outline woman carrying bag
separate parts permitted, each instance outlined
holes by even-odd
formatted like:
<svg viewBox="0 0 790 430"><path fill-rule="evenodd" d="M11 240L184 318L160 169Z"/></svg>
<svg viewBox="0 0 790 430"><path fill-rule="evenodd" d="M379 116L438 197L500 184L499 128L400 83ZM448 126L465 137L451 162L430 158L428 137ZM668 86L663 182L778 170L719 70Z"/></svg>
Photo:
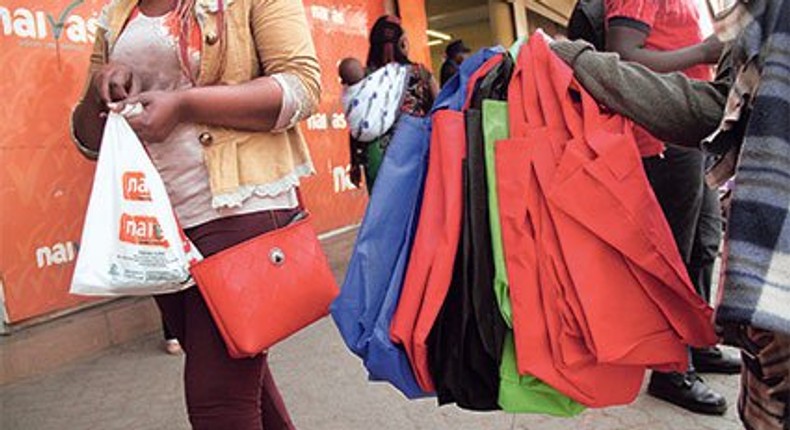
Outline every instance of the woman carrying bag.
<svg viewBox="0 0 790 430"><path fill-rule="evenodd" d="M181 226L205 258L292 223L303 213L297 189L300 177L312 174L313 167L306 143L295 124L312 114L320 95L320 70L301 1L295 0L113 0L102 12L85 92L73 115L73 134L80 150L88 156L97 154L109 105L120 111L124 105L141 104L142 112L128 118L163 179ZM155 297L166 321L186 351L185 386L189 420L195 429L294 429L269 369L265 353L242 359L232 358L225 340L199 288L191 288L181 292Z"/></svg>
<svg viewBox="0 0 790 430"><path fill-rule="evenodd" d="M375 122L374 117L389 117L394 124L399 112L420 118L428 115L439 90L438 85L428 68L421 64L412 62L409 58L409 42L398 17L386 15L377 20L371 30L369 38L370 44L365 72L366 78L360 82L346 87L344 97L344 107L352 134L350 147L351 157L351 181L359 187L362 175L360 167L364 167L365 177L370 194L385 153L394 133L394 127L387 128L381 133L365 130ZM395 77L401 73L406 74L401 81ZM381 112L370 113L374 109Z"/></svg>

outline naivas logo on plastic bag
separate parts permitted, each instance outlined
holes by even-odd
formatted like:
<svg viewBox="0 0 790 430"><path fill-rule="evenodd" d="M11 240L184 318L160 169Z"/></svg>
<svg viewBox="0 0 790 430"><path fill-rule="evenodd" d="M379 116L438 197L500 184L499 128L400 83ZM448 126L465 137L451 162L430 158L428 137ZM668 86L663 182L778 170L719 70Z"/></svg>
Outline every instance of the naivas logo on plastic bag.
<svg viewBox="0 0 790 430"><path fill-rule="evenodd" d="M132 172L124 172L122 177L123 191L123 195L124 199L132 201L150 201L152 200L149 188L146 183L146 178L143 172L130 171Z"/></svg>
<svg viewBox="0 0 790 430"><path fill-rule="evenodd" d="M121 217L119 238L121 242L137 245L145 245L169 248L170 244L164 237L163 231L157 218L150 216L135 216L124 213Z"/></svg>

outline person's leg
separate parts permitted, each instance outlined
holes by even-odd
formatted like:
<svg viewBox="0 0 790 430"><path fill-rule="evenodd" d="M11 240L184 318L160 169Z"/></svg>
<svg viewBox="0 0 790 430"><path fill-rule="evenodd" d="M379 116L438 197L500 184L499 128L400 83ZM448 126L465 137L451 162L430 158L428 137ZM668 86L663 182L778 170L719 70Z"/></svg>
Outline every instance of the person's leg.
<svg viewBox="0 0 790 430"><path fill-rule="evenodd" d="M163 338L163 347L165 351L169 354L174 355L179 355L183 352L180 346L180 344L176 337L169 328L169 326L165 318L164 314L162 314L161 319Z"/></svg>
<svg viewBox="0 0 790 430"><path fill-rule="evenodd" d="M167 341L168 340L175 339L175 335L170 331L167 323L166 323L164 315L162 315L161 318L162 330L163 336L163 340Z"/></svg>
<svg viewBox="0 0 790 430"><path fill-rule="evenodd" d="M161 315L163 330L163 336L165 341L172 339L177 339L181 342L183 342L185 330L184 295L183 291L178 293L154 296L156 303L159 308Z"/></svg>
<svg viewBox="0 0 790 430"><path fill-rule="evenodd" d="M704 179L704 158L702 153L696 150L669 146L662 157L645 158L643 162L647 176L672 232L680 254L688 270L692 254L692 247L702 206ZM652 372L648 389L649 394L691 411L710 414L723 414L728 406L724 397L712 390L697 375L690 360L691 366L687 374Z"/></svg>
<svg viewBox="0 0 790 430"><path fill-rule="evenodd" d="M723 222L718 192L703 184L703 195L702 206L694 239L689 269L689 276L697 291L709 304L712 300L711 291L714 267L721 243ZM706 373L735 374L739 373L741 368L741 361L739 357L730 355L718 347L693 349L692 361L699 372Z"/></svg>
<svg viewBox="0 0 790 430"><path fill-rule="evenodd" d="M279 391L276 386L273 376L268 365L267 356L262 361L261 384L261 411L264 430L294 430L295 427L287 411L286 407Z"/></svg>
<svg viewBox="0 0 790 430"><path fill-rule="evenodd" d="M234 429L243 430L259 430L263 429L260 411L260 384L263 356L250 359L233 359L229 356L224 342L197 288L192 288L185 293L186 335L183 344L186 353L185 368L185 384L187 408L190 421L194 430Z"/></svg>
<svg viewBox="0 0 790 430"><path fill-rule="evenodd" d="M703 165L704 157L700 151L672 146L668 146L663 156L644 158L643 163L648 179L669 225L681 256L686 266L690 262L693 242L702 205L703 187Z"/></svg>
<svg viewBox="0 0 790 430"><path fill-rule="evenodd" d="M229 428L243 430L261 430L261 385L255 382L262 380L263 357L247 360L233 360L227 353L225 345L201 296L197 286L182 292L155 297L167 326L180 342L186 352L184 377L187 407L190 421L195 430Z"/></svg>
<svg viewBox="0 0 790 430"><path fill-rule="evenodd" d="M722 237L722 222L721 207L717 191L712 189L706 185L703 185L702 203L693 243L689 269L689 274L694 285L701 297L710 303L712 299L711 292L714 265L718 254Z"/></svg>

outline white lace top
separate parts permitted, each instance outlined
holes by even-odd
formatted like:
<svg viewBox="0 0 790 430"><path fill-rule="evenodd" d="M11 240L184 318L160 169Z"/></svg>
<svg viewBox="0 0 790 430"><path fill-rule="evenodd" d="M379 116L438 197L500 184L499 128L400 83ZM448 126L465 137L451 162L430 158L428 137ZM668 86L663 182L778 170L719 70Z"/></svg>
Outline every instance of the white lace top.
<svg viewBox="0 0 790 430"><path fill-rule="evenodd" d="M146 147L167 188L170 199L183 228L194 227L219 218L268 210L295 208L299 204L295 188L297 181L282 184L278 189L249 187L240 190L232 195L217 196L212 203L208 174L203 159L203 149L199 141L197 128L192 124L181 124L162 142L145 142ZM192 85L181 69L176 39L164 24L168 16L150 17L137 13L127 24L110 54L110 60L128 65L141 81L142 91L162 90L167 91L188 88ZM295 81L281 76L275 79L283 87L284 97L283 107L277 122L277 128L286 128L297 114L298 108L293 92L288 85ZM192 67L199 67L199 52L190 52Z"/></svg>

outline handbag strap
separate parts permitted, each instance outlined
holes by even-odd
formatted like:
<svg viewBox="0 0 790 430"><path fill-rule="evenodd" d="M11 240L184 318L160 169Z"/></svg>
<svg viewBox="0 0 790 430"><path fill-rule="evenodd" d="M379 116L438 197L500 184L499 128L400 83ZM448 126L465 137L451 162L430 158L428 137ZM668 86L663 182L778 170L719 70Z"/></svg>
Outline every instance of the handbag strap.
<svg viewBox="0 0 790 430"><path fill-rule="evenodd" d="M298 207L302 208L304 211L305 207L304 200L300 186L296 186L295 188L295 192L297 197Z"/></svg>
<svg viewBox="0 0 790 430"><path fill-rule="evenodd" d="M306 218L310 215L306 207L303 195L300 186L296 186L295 191L296 191L297 199L298 203L299 213L294 216L286 225L289 225L302 220Z"/></svg>

